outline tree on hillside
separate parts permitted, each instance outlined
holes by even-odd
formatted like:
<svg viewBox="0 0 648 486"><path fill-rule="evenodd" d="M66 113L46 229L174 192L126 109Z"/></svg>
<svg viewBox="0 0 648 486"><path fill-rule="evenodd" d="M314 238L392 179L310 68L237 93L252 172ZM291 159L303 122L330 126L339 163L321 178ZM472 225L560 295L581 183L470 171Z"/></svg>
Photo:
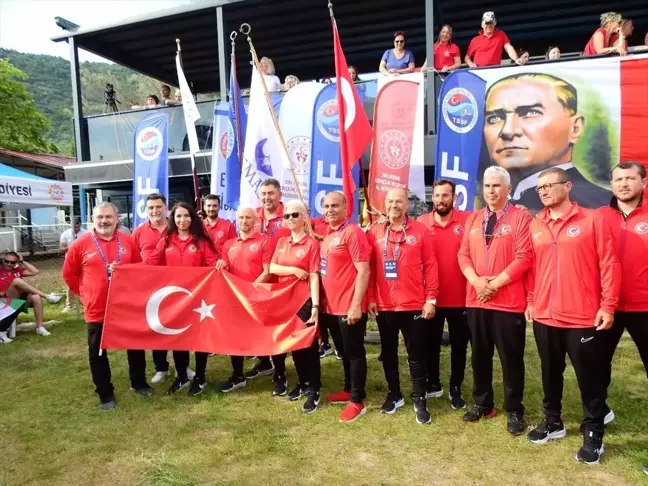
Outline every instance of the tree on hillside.
<svg viewBox="0 0 648 486"><path fill-rule="evenodd" d="M57 147L43 138L50 128L50 123L47 117L38 111L33 98L24 83L27 78L27 74L14 67L8 60L0 59L0 147L19 151L30 152L57 153Z"/></svg>

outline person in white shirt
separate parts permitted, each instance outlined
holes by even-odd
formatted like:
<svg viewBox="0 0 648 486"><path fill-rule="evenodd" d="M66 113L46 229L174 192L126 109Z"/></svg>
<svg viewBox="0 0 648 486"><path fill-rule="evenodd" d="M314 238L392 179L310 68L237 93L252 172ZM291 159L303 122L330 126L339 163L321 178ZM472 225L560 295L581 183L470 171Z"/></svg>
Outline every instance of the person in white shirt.
<svg viewBox="0 0 648 486"><path fill-rule="evenodd" d="M62 253L66 253L71 244L80 236L88 232L82 227L80 219L76 218L73 223L73 226L62 233L60 239L60 246L59 248ZM72 311L72 304L73 294L68 287L66 290L66 301L65 306L62 312L67 313Z"/></svg>
<svg viewBox="0 0 648 486"><path fill-rule="evenodd" d="M260 72L263 74L268 91L269 92L277 92L281 90L281 82L278 76L275 75L275 69L272 60L267 57L262 57L259 63L260 65Z"/></svg>

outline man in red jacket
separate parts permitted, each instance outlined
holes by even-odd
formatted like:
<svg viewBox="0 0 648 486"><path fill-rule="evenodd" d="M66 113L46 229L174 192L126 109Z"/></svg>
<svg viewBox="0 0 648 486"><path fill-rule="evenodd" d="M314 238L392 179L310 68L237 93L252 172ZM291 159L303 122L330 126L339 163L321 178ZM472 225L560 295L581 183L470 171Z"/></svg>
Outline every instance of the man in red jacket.
<svg viewBox="0 0 648 486"><path fill-rule="evenodd" d="M471 214L466 221L462 242L458 255L459 265L468 282L466 299L467 317L471 334L474 407L463 416L465 422L475 422L495 415L492 381L492 362L495 346L498 351L502 367L504 383L504 407L508 414L507 429L511 435L521 435L525 430L523 398L525 369L524 364L524 352L526 332L524 313L526 306L526 292L523 277L532 265L532 251L528 228L532 218L527 211L516 208L508 200L511 189L510 176L506 170L496 165L485 169L483 181L483 192L487 207Z"/></svg>
<svg viewBox="0 0 648 486"><path fill-rule="evenodd" d="M203 221L204 226L207 233L213 241L217 251L221 251L224 243L228 240L236 237L236 231L234 226L230 221L219 218L220 204L220 199L219 195L209 194L204 197L204 209L207 216Z"/></svg>
<svg viewBox="0 0 648 486"><path fill-rule="evenodd" d="M438 289L438 271L432 236L426 226L410 218L407 213L409 203L406 189L391 189L384 198L388 221L373 225L367 234L369 243L372 247L370 286L367 293L369 314L376 317L380 334L382 363L389 390L381 411L386 414L392 414L405 403L400 386L398 356L399 332L402 332L407 350L410 373L412 381L412 398L416 421L420 424L431 423L431 417L426 404L428 321L434 316Z"/></svg>
<svg viewBox="0 0 648 486"><path fill-rule="evenodd" d="M579 385L584 414L581 430L583 434L583 444L575 458L588 464L597 464L604 449L603 442L606 392L604 352L605 336L601 331L612 327L619 294L621 273L610 228L599 212L579 207L568 198L572 185L565 170L555 167L543 171L539 176L536 188L545 209L537 215L530 226L535 262L532 274L534 285L526 315L533 320L534 333L542 367L544 420L528 434L528 439L535 443L545 443L550 440L564 437L566 432L561 416L561 404L566 354L570 357Z"/></svg>
<svg viewBox="0 0 648 486"><path fill-rule="evenodd" d="M365 234L359 226L346 218L346 198L341 192L331 192L324 197L323 208L329 227L328 232L321 244L321 274L324 311L319 317L330 331L336 348L342 357L345 380L344 390L329 394L326 400L336 403L344 403L349 402L340 415L340 420L344 422L353 421L366 413L365 407L367 366L364 338L368 316L365 298L369 281L369 264L371 249Z"/></svg>
<svg viewBox="0 0 648 486"><path fill-rule="evenodd" d="M426 398L437 398L444 395L440 380L440 355L444 324L447 319L451 348L451 369L449 393L452 409L462 409L466 407L466 403L462 396L461 387L464 380L468 344L470 336L466 313L466 279L461 271L456 256L461 245L465 223L470 213L453 208L457 198L454 181L439 179L433 185L434 212L420 216L417 220L427 226L433 236L432 240L438 264L439 286L436 309L436 313L430 323L429 343L428 376L426 390Z"/></svg>
<svg viewBox="0 0 648 486"><path fill-rule="evenodd" d="M106 349L100 352L100 346L110 278L115 265L141 262L140 253L131 236L116 231L119 221L117 208L110 202L101 202L94 209L94 230L79 237L68 251L62 271L62 277L72 292L80 296L88 328L89 363L93 381L100 399L100 409L109 411L115 407L114 387L111 382L111 372ZM145 380L145 358L144 351L128 351L129 372L132 390L143 396L151 396L152 390Z"/></svg>
<svg viewBox="0 0 648 486"><path fill-rule="evenodd" d="M614 325L605 333L607 374L606 383L608 388L611 380L612 362L615 351L625 328L635 342L648 376L648 302L648 233L648 204L644 204L643 193L646 186L646 169L642 164L634 162L622 162L613 169L611 184L614 195L609 206L604 207L599 210L611 228L617 254L623 275ZM609 411L605 422L613 417L613 413Z"/></svg>

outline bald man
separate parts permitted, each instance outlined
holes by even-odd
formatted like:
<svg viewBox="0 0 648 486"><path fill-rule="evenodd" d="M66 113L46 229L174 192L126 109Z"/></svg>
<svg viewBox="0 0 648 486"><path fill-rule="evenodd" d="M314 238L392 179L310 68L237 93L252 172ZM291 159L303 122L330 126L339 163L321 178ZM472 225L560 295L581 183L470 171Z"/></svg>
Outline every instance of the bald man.
<svg viewBox="0 0 648 486"><path fill-rule="evenodd" d="M217 262L216 266L217 270L225 269L234 275L251 282L260 283L268 282L270 278L269 267L273 252L269 237L256 231L255 226L257 217L255 209L250 207L240 207L237 212L237 222L239 229L239 236L229 239L224 243L222 251L222 259ZM244 357L232 355L231 360L233 371L232 375L220 388L222 392L228 393L238 388L246 386L247 381L244 375L243 368Z"/></svg>
<svg viewBox="0 0 648 486"><path fill-rule="evenodd" d="M369 280L369 262L371 251L366 235L361 228L346 217L346 199L341 192L331 192L325 196L323 203L324 214L329 226L321 245L321 274L324 310L319 318L330 331L336 348L342 357L345 379L344 390L329 394L326 399L331 402L344 403L349 402L340 415L340 421L345 422L353 421L366 413L364 402L367 371L366 355L364 345L364 336L368 317L365 297Z"/></svg>
<svg viewBox="0 0 648 486"><path fill-rule="evenodd" d="M431 417L426 405L427 359L427 345L430 319L434 318L438 286L438 269L431 233L425 225L409 217L407 213L409 202L406 189L397 188L388 191L385 200L388 221L373 225L367 234L372 250L370 270L372 276L368 292L368 313L376 317L381 339L382 362L388 387L388 393L381 411L386 414L392 414L405 403L400 386L398 356L399 333L402 332L407 350L412 386L412 398L416 421L420 424L431 423Z"/></svg>

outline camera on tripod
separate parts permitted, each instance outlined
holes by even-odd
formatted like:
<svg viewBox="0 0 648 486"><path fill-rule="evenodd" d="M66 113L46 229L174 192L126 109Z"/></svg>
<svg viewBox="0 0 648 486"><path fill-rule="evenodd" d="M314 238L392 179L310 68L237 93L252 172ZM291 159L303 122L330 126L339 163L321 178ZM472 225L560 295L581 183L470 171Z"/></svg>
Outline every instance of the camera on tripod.
<svg viewBox="0 0 648 486"><path fill-rule="evenodd" d="M116 92L113 84L107 83L105 87L104 93L105 99L105 104L109 111L115 112L119 111L117 107L117 103L121 103L116 97Z"/></svg>

